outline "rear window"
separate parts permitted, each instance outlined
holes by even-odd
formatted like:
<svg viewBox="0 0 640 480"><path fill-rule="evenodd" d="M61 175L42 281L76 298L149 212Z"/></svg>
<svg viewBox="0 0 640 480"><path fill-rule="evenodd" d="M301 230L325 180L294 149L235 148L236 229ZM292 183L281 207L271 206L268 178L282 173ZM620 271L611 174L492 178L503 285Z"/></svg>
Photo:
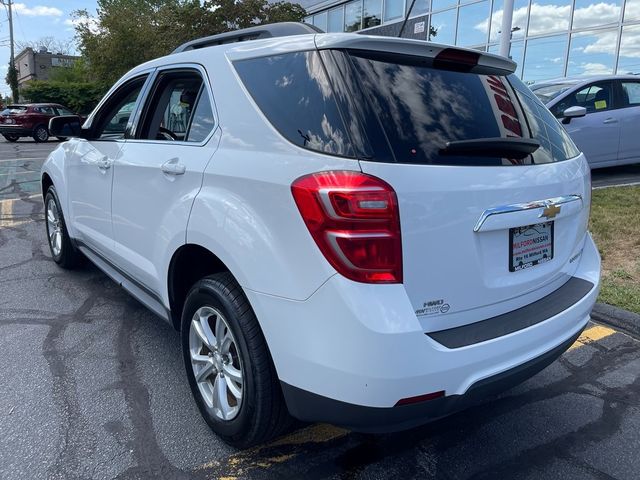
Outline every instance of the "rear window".
<svg viewBox="0 0 640 480"><path fill-rule="evenodd" d="M360 51L300 52L235 62L235 67L247 89L266 117L285 138L297 145L324 153L377 161L419 164L485 166L549 163L575 157L579 152L562 127L530 90L514 74L508 77L470 73L435 68L431 59ZM442 153L448 142L507 137L535 138L542 145L534 153L517 159L460 154Z"/></svg>
<svg viewBox="0 0 640 480"><path fill-rule="evenodd" d="M513 75L507 78L495 75L484 75L433 68L424 59L407 57L352 54L351 58L367 101L373 106L392 148L397 162L420 164L461 165L510 165L548 163L575 157L578 151L559 123L527 87ZM493 158L470 155L442 155L441 151L447 142L491 138L510 137L535 138L542 146L524 159Z"/></svg>
<svg viewBox="0 0 640 480"><path fill-rule="evenodd" d="M28 108L25 106L9 106L0 112L0 115L21 114L25 113L26 112Z"/></svg>

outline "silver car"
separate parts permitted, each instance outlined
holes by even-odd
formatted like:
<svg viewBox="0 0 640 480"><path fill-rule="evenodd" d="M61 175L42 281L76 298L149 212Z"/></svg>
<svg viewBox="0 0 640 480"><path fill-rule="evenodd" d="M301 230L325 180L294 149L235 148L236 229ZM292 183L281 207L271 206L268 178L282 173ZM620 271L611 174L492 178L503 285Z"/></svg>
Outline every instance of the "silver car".
<svg viewBox="0 0 640 480"><path fill-rule="evenodd" d="M536 95L562 123L576 144L585 154L592 169L627 164L640 163L640 75L607 75L594 77L568 78L539 83L529 86Z"/></svg>

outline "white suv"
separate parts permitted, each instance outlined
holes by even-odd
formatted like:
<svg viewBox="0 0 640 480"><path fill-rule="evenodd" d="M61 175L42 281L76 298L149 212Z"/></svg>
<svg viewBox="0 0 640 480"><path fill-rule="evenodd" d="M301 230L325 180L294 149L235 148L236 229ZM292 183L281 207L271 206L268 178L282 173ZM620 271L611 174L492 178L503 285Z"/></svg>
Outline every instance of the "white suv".
<svg viewBox="0 0 640 480"><path fill-rule="evenodd" d="M587 229L590 206L589 165L553 116L515 76L512 61L480 52L403 39L347 34L321 34L301 24L278 24L190 42L170 55L139 66L125 75L108 93L81 128L77 117L59 117L51 120L52 135L75 137L52 152L42 170L47 233L54 261L68 269L85 256L180 333L188 379L197 405L211 428L233 446L250 446L282 432L292 418L328 422L360 431L392 431L411 427L457 410L533 375L567 349L586 325L599 288L600 258Z"/></svg>

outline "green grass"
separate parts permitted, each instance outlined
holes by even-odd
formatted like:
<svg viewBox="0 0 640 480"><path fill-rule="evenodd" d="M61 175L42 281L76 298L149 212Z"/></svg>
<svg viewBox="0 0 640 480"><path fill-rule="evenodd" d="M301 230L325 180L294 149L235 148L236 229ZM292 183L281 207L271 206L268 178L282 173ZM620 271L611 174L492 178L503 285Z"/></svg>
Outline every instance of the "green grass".
<svg viewBox="0 0 640 480"><path fill-rule="evenodd" d="M602 285L599 301L620 307L640 314L640 186L619 187L596 190L593 192L590 228L602 257Z"/></svg>

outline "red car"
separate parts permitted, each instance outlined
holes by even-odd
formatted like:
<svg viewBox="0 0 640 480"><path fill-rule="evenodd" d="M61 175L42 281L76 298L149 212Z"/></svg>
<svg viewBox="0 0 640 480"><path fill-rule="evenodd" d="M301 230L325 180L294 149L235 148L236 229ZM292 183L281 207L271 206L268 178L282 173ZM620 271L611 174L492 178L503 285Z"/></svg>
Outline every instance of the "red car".
<svg viewBox="0 0 640 480"><path fill-rule="evenodd" d="M21 137L31 137L37 142L46 142L49 137L49 133L48 129L49 121L52 117L66 115L75 115L68 109L58 104L48 103L36 103L30 104L10 105L0 112L0 132L8 142L15 142ZM61 140L66 139L58 137Z"/></svg>

